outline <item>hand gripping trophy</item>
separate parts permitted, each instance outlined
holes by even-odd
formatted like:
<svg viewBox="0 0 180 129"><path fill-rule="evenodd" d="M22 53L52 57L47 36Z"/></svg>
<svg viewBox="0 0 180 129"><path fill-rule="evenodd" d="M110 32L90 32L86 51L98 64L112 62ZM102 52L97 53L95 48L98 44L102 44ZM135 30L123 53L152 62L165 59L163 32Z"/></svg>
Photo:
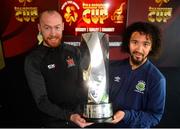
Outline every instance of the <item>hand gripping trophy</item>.
<svg viewBox="0 0 180 129"><path fill-rule="evenodd" d="M82 34L82 39L80 47L82 54L82 60L81 65L82 67L84 84L88 89L88 93L87 102L84 106L84 116L86 119L88 121L101 123L102 122L106 122L110 121L113 114L112 110L112 106L110 102L109 101L109 97L108 93L109 85L108 67L109 63L109 44L108 35L100 32L93 32L89 33L86 33Z"/></svg>

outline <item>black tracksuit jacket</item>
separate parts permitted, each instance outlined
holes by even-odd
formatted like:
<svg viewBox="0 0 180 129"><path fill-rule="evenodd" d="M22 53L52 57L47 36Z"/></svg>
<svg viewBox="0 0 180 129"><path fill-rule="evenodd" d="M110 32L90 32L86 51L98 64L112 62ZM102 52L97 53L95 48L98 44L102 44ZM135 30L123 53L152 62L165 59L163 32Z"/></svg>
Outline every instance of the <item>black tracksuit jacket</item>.
<svg viewBox="0 0 180 129"><path fill-rule="evenodd" d="M25 72L28 84L32 92L34 98L38 107L42 112L55 119L65 120L69 120L70 115L73 113L82 113L80 106L84 104L87 98L87 88L83 87L82 78L82 73L80 69L80 53L78 48L66 44L62 44L56 48L51 48L41 45L40 45L27 56L25 60Z"/></svg>

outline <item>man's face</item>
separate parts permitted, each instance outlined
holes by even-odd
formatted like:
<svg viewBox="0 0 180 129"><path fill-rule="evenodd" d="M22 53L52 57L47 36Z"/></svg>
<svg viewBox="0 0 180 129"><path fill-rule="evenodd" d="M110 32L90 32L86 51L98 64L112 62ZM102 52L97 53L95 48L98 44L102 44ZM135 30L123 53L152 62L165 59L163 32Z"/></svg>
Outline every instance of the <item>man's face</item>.
<svg viewBox="0 0 180 129"><path fill-rule="evenodd" d="M56 47L60 45L62 37L62 32L64 29L64 22L63 24L62 19L60 15L56 12L52 12L50 13L46 12L41 16L40 23L38 25L39 32L41 32L43 37L44 42L42 43L46 46L51 47Z"/></svg>
<svg viewBox="0 0 180 129"><path fill-rule="evenodd" d="M131 36L129 45L130 53L131 55L130 60L132 64L137 66L143 64L147 59L147 57L149 53L151 50L152 46L152 42L150 36L143 33L135 32L133 32Z"/></svg>

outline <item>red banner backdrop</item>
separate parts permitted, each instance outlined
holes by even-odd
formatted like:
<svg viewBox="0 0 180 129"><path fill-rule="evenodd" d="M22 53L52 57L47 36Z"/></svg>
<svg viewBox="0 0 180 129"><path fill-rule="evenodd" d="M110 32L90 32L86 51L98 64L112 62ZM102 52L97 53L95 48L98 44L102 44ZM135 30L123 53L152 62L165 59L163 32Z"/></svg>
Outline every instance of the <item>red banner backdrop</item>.
<svg viewBox="0 0 180 129"><path fill-rule="evenodd" d="M136 21L144 21L153 23L160 27L162 31L162 39L163 37L162 43L163 43L161 56L160 56L159 60L154 62L157 66L162 67L180 67L180 50L179 52L180 44L180 35L179 37L180 31L180 1L178 0L129 0L128 9L128 20L127 25L132 23Z"/></svg>
<svg viewBox="0 0 180 129"><path fill-rule="evenodd" d="M120 51L121 39L121 35L125 27L133 22L138 21L143 21L152 22L158 25L162 29L163 35L163 50L160 59L156 61L157 65L162 66L171 66L180 67L180 50L179 52L180 44L180 36L178 35L180 30L180 16L179 18L180 10L180 0L173 1L175 0L125 0L8 0L1 0L1 6L4 8L0 8L0 20L1 24L0 29L0 44L3 50L2 49L0 53L4 58L13 57L24 53L31 49L38 42L36 36L38 32L37 27L37 21L39 13L43 10L48 9L57 9L62 15L64 19L65 23L65 29L64 33L65 41L73 44L79 42L81 38L81 33L84 33L94 31L98 31L108 33L110 38L110 60L117 60L127 57Z"/></svg>
<svg viewBox="0 0 180 129"><path fill-rule="evenodd" d="M65 23L64 38L67 43L76 45L80 42L81 38L81 34L84 33L96 31L105 33L109 34L110 46L111 46L110 51L110 59L112 60L121 59L126 57L126 55L120 51L121 39L121 35L126 26L127 14L127 0L74 0L59 0L59 11L62 15L64 19Z"/></svg>
<svg viewBox="0 0 180 129"><path fill-rule="evenodd" d="M3 54L5 58L8 57L12 57L23 53L27 51L34 46L37 42L36 38L37 32L37 26L38 12L45 9L50 8L58 9L57 8L57 1L53 0L52 1L48 0L1 0L1 4L2 8L0 8L0 20L1 24L0 29L0 36L1 44L3 47Z"/></svg>
<svg viewBox="0 0 180 129"><path fill-rule="evenodd" d="M68 0L70 1L64 0L59 0L59 10L63 17L64 18L66 30L65 28L64 33L66 35L79 35L86 32L97 31L107 33L111 35L120 35L124 29L126 24L126 14L127 4L126 0L98 0L94 1L90 0L72 0L74 1Z"/></svg>
<svg viewBox="0 0 180 129"><path fill-rule="evenodd" d="M118 47L121 42L121 34L124 29L126 25L127 13L127 1L125 0L93 0L51 0L53 1L45 0L11 0L9 1L3 0L2 3L3 8L0 9L1 17L1 25L0 29L1 39L1 44L3 47L3 54L5 58L10 57L16 56L20 54L24 53L31 49L37 42L36 36L38 32L37 27L37 21L39 13L43 10L48 9L57 9L62 15L64 19L65 23L64 37L65 41L68 41L72 43L77 41L80 42L80 38L82 33L97 31L107 33L110 35L110 41L118 44L114 44ZM115 54L115 49L117 51L115 55L119 56L120 49L119 48L112 48ZM114 57L112 53L110 53L110 58Z"/></svg>

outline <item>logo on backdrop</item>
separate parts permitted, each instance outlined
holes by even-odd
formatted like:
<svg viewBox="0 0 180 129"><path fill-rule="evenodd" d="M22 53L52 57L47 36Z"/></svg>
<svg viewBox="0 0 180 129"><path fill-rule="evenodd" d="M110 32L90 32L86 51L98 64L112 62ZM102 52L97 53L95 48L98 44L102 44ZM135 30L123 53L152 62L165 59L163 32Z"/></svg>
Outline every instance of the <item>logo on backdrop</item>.
<svg viewBox="0 0 180 129"><path fill-rule="evenodd" d="M155 3L157 3L159 7L153 7L149 6L148 21L151 22L161 22L166 23L172 16L172 8L165 6L167 7L161 7L161 6L166 4L171 0L155 0Z"/></svg>
<svg viewBox="0 0 180 129"><path fill-rule="evenodd" d="M69 26L73 25L71 24L77 21L78 15L77 11L79 10L79 7L77 3L73 1L67 1L62 5L61 10L65 10L64 17L67 23L69 23Z"/></svg>
<svg viewBox="0 0 180 129"><path fill-rule="evenodd" d="M165 4L169 2L171 0L155 0L155 2L159 4L159 8L162 4L166 3Z"/></svg>
<svg viewBox="0 0 180 129"><path fill-rule="evenodd" d="M122 30L120 30L124 27L125 27L126 18L127 0L122 0L120 3L118 0L109 2L102 1L100 2L93 2L89 0L83 0L85 1L77 0L59 0L59 11L62 15L65 21L66 31L65 29L64 34L68 32L74 35L83 34L81 33L88 32L92 32L97 31L95 32L112 33L110 34L115 33L120 34ZM73 27L74 31L71 31Z"/></svg>
<svg viewBox="0 0 180 129"><path fill-rule="evenodd" d="M18 0L20 4L23 3L23 6L16 6L14 7L15 13L15 17L17 21L22 22L35 22L35 21L38 17L38 7L30 7L26 6L28 2L29 3L30 3L34 0Z"/></svg>

